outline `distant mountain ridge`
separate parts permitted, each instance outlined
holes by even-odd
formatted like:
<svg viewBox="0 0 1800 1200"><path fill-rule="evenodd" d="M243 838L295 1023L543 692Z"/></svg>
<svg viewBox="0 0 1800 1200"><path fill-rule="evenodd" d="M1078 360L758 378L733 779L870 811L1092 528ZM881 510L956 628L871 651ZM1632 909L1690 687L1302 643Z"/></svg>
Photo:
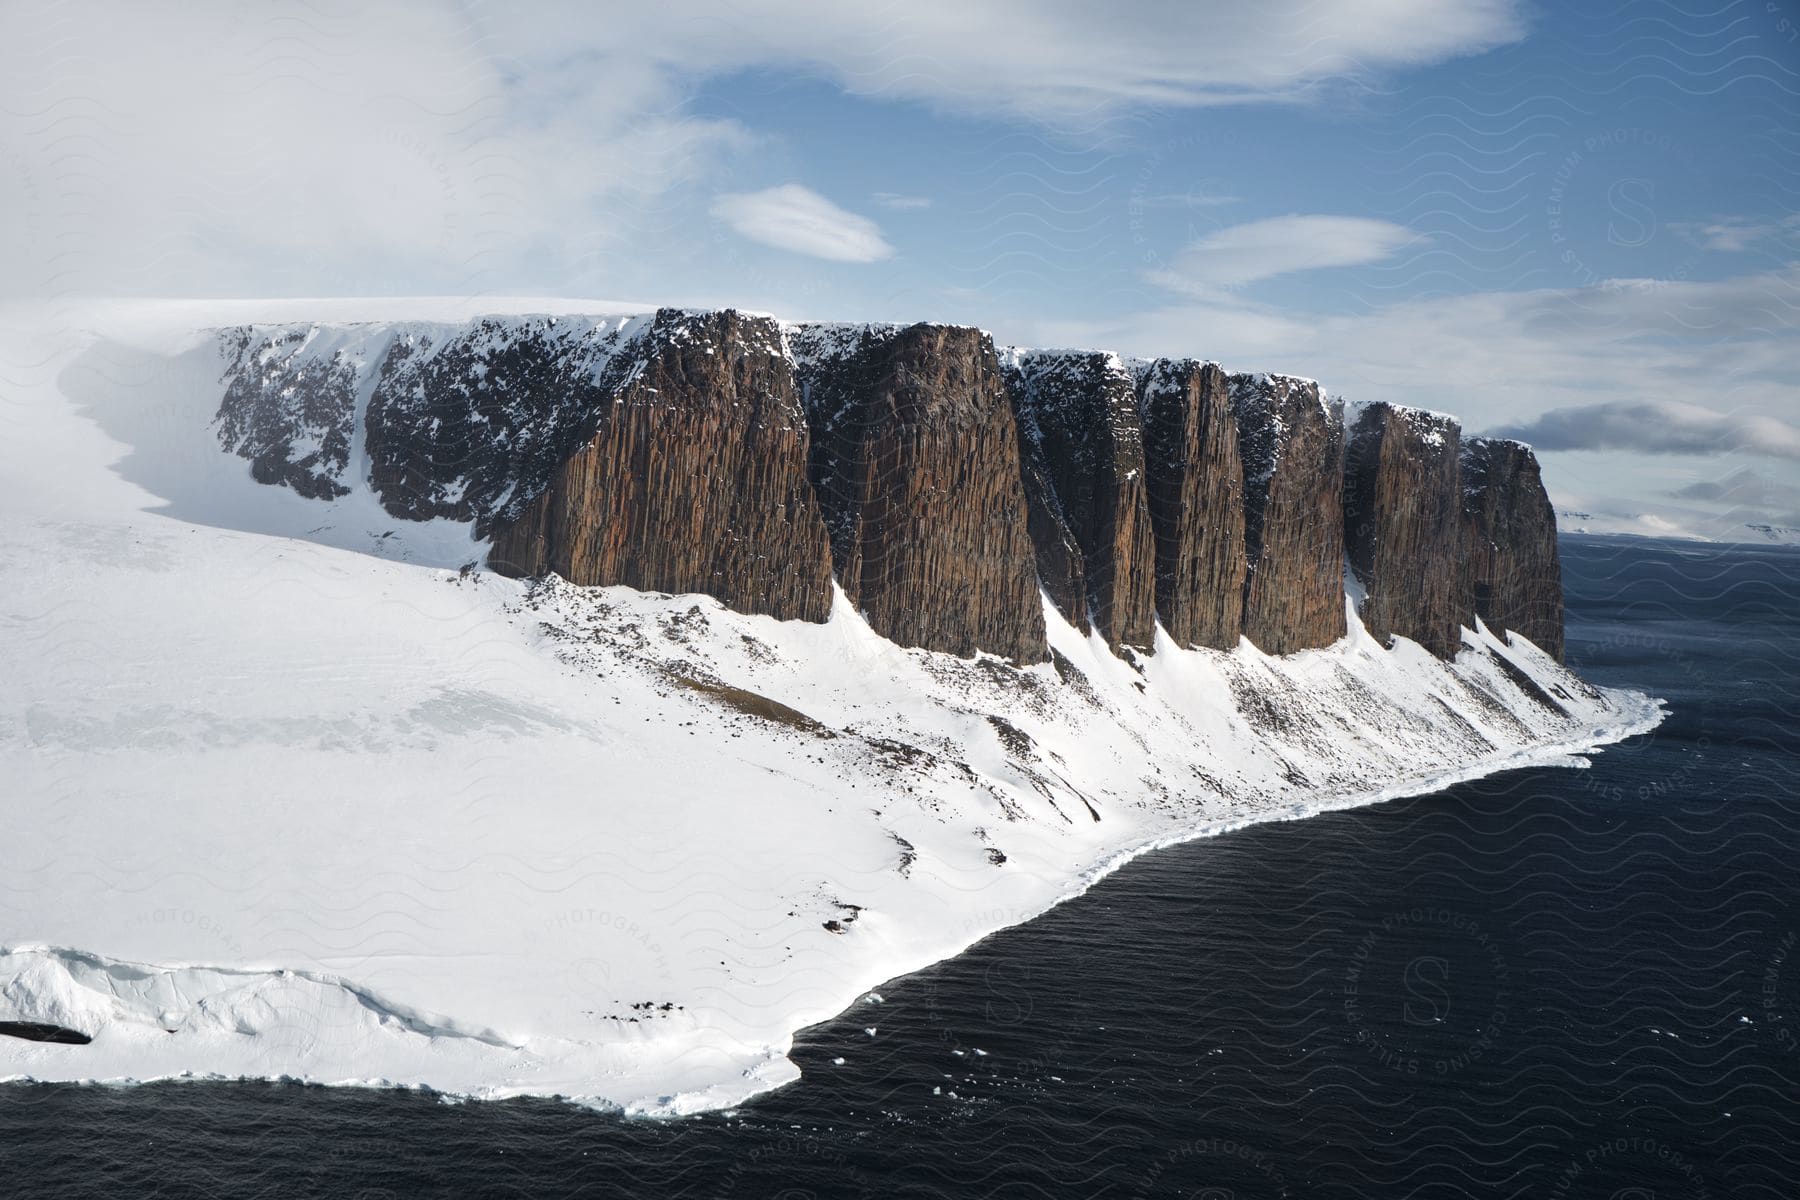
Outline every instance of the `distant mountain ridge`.
<svg viewBox="0 0 1800 1200"><path fill-rule="evenodd" d="M227 370L214 428L225 448L249 460L255 479L326 500L366 484L393 517L471 522L494 570L529 577L553 572L574 583L708 594L741 611L819 622L828 617L834 580L881 634L898 643L967 656L980 650L1024 664L1049 658L1038 588L1077 629L1098 631L1112 647L1149 651L1158 622L1179 644L1228 649L1242 636L1271 654L1325 646L1345 635L1345 585L1359 596L1358 614L1377 637L1404 636L1449 659L1466 625L1519 633L1560 659L1563 641L1555 520L1531 448L1505 439L1463 438L1455 418L1380 402L1349 409L1308 380L1277 374L1234 374L1195 358L1126 361L1108 352L1000 348L979 328L944 325L785 324L768 315L667 309L629 316L506 316L451 323L243 326L220 332Z"/></svg>

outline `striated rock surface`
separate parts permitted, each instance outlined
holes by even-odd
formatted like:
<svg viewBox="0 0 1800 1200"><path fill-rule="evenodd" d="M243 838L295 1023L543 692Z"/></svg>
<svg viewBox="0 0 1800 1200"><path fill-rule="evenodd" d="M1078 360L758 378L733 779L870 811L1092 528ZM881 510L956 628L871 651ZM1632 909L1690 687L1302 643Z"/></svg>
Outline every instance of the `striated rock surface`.
<svg viewBox="0 0 1800 1200"><path fill-rule="evenodd" d="M789 335L812 438L811 478L830 534L838 582L876 630L898 643L967 656L980 649L1021 663L1043 661L1048 654L1015 422L991 338L976 328L921 324L912 326L799 326Z"/></svg>
<svg viewBox="0 0 1800 1200"><path fill-rule="evenodd" d="M1243 630L1245 588L1248 566L1245 538L1244 471L1226 377L1217 364L1187 359L1159 359L1143 368L1139 380L1146 463L1148 507L1155 534L1156 607L1170 636L1179 644L1228 649L1236 645Z"/></svg>
<svg viewBox="0 0 1800 1200"><path fill-rule="evenodd" d="M1090 608L1091 604L1082 550L1063 513L1055 485L1045 464L1028 453L1026 445L1021 444L1022 487L1027 509L1027 532L1034 549L1040 586L1066 620L1084 634L1091 632Z"/></svg>
<svg viewBox="0 0 1800 1200"><path fill-rule="evenodd" d="M1364 595L1358 612L1371 635L1384 642L1395 635L1411 638L1440 658L1453 658L1461 644L1461 627L1468 622L1461 539L1463 514L1460 462L1460 426L1449 416L1377 402L1361 409L1350 426L1346 450L1344 509L1346 551Z"/></svg>
<svg viewBox="0 0 1800 1200"><path fill-rule="evenodd" d="M878 631L900 643L966 655L982 650L1027 664L1047 657L1041 600L1046 595L1078 629L1097 628L1115 649L1151 646L1158 617L1177 643L1229 649L1243 636L1273 654L1327 645L1342 635L1346 560L1356 581L1362 619L1377 636L1404 635L1449 658L1474 618L1562 654L1562 608L1555 521L1529 446L1461 436L1453 419L1379 403L1343 419L1312 382L1282 375L1226 375L1214 364L1179 358L1125 365L1103 351L997 351L980 330L934 325L783 325L766 316L662 310L647 316L495 316L464 323L406 322L245 326L218 331L225 368L213 428L224 449L247 460L254 479L333 502L364 481L389 515L467 523L498 571L711 595L742 611L818 621L829 616L833 575Z"/></svg>
<svg viewBox="0 0 1800 1200"><path fill-rule="evenodd" d="M351 453L357 381L364 360L354 347L320 345L317 325L267 330L247 326L222 332L220 347L228 366L222 380L227 386L213 423L223 448L250 461L252 477L262 483L286 486L309 499L334 499L350 492L343 478Z"/></svg>
<svg viewBox="0 0 1800 1200"><path fill-rule="evenodd" d="M1468 438L1461 450L1464 605L1496 632L1516 631L1561 661L1564 650L1563 603L1554 511L1543 485L1536 456L1528 445L1508 439Z"/></svg>
<svg viewBox="0 0 1800 1200"><path fill-rule="evenodd" d="M1324 400L1316 383L1287 375L1230 375L1229 384L1244 471L1245 537L1248 566L1242 632L1263 651L1277 655L1330 644L1346 632L1343 589L1342 414Z"/></svg>
<svg viewBox="0 0 1800 1200"><path fill-rule="evenodd" d="M1155 548L1146 491L1144 446L1132 377L1115 354L1073 351L1024 351L1010 357L1006 373L1018 422L1032 537L1043 586L1070 621L1085 631L1091 622L1115 649L1127 645L1148 649L1155 641Z"/></svg>
<svg viewBox="0 0 1800 1200"><path fill-rule="evenodd" d="M699 315L663 309L617 360L630 365L574 387L570 394L584 406L594 403L593 388L604 387L592 434L557 464L542 491L514 518L496 520L489 562L506 573L535 576L550 570L579 585L628 585L642 590L707 593L744 612L815 621L827 619L831 603L829 543L807 476L808 432L779 326L773 319L725 311Z"/></svg>

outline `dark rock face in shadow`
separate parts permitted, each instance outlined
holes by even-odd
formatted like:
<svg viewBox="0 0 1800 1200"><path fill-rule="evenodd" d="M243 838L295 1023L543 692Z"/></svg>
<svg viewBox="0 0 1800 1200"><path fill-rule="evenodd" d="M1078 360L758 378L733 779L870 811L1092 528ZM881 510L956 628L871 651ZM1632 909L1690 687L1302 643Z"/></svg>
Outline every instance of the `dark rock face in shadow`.
<svg viewBox="0 0 1800 1200"><path fill-rule="evenodd" d="M283 485L310 499L335 499L351 491L343 480L350 458L359 364L342 348L327 358L306 354L312 331L304 327L266 331L248 327L223 332L220 347L227 360L226 389L213 423L224 448L250 461L252 475L259 483Z"/></svg>
<svg viewBox="0 0 1800 1200"><path fill-rule="evenodd" d="M631 349L632 370L608 381L593 434L556 465L544 490L514 519L496 521L489 564L517 576L555 572L577 585L629 585L642 590L707 593L739 611L814 622L828 619L831 603L831 563L826 532L807 479L808 433L778 325L771 319L729 311L698 315L664 310Z"/></svg>
<svg viewBox="0 0 1800 1200"><path fill-rule="evenodd" d="M1155 643L1155 551L1146 493L1144 444L1132 378L1116 356L1100 352L1028 351L1015 356L1006 373L1019 428L1030 528L1043 587L1071 623L1086 632L1091 621L1115 650L1126 645L1147 649Z"/></svg>
<svg viewBox="0 0 1800 1200"><path fill-rule="evenodd" d="M1242 632L1246 574L1244 471L1226 377L1216 364L1187 359L1158 359L1143 370L1139 380L1145 448L1148 507L1155 538L1155 604L1166 630L1178 644L1227 649L1236 646Z"/></svg>
<svg viewBox="0 0 1800 1200"><path fill-rule="evenodd" d="M474 521L478 536L486 536L496 520L511 520L548 485L552 474L595 430L632 341L640 334L619 324L550 317L519 319L484 319L460 330L399 333L381 366L364 421L371 486L389 514L408 519Z"/></svg>
<svg viewBox="0 0 1800 1200"><path fill-rule="evenodd" d="M1554 510L1544 489L1536 456L1529 446L1507 439L1469 438L1461 446L1464 607L1495 631L1518 632L1560 661L1564 652L1563 602Z"/></svg>
<svg viewBox="0 0 1800 1200"><path fill-rule="evenodd" d="M1341 414L1322 400L1317 383L1283 375L1231 375L1229 383L1244 472L1245 536L1249 568L1244 601L1243 633L1266 653L1282 654L1331 644L1346 633L1343 586L1342 431Z"/></svg>
<svg viewBox="0 0 1800 1200"><path fill-rule="evenodd" d="M898 643L967 656L981 650L1027 664L1049 657L1014 419L991 338L974 328L922 324L909 327L802 326L791 337L812 439L812 481L829 531L838 582L875 629Z"/></svg>
<svg viewBox="0 0 1800 1200"><path fill-rule="evenodd" d="M1462 492L1459 424L1445 415L1376 402L1361 410L1349 431L1346 455L1344 509L1346 548L1356 577L1366 593L1358 611L1369 633L1385 644L1394 634L1412 639L1443 659L1453 658L1461 645L1460 629L1469 620L1462 574Z"/></svg>

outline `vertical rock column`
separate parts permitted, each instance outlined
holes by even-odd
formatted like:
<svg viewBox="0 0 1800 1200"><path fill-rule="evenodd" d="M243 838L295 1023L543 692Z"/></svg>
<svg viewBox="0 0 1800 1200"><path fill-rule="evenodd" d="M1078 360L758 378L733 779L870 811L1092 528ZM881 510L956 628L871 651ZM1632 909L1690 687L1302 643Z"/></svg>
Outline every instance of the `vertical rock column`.
<svg viewBox="0 0 1800 1200"><path fill-rule="evenodd" d="M1189 359L1159 359L1142 372L1140 400L1144 435L1148 502L1155 539L1155 603L1168 634L1179 644L1228 649L1236 645L1242 631L1247 560L1245 542L1244 472L1226 379L1218 365Z"/></svg>
<svg viewBox="0 0 1800 1200"><path fill-rule="evenodd" d="M1344 511L1346 548L1352 568L1365 593L1359 613L1370 634L1385 643L1393 635L1410 638L1441 658L1453 659L1460 645L1460 630L1467 618L1466 590L1462 581L1461 526L1460 428L1454 418L1378 402L1361 410L1349 431L1346 457Z"/></svg>
<svg viewBox="0 0 1800 1200"><path fill-rule="evenodd" d="M1530 446L1506 439L1470 438L1462 445L1462 537L1466 606L1495 632L1515 631L1561 661L1564 650L1563 602L1554 511L1541 480L1539 465Z"/></svg>
<svg viewBox="0 0 1800 1200"><path fill-rule="evenodd" d="M791 336L812 436L812 479L830 534L839 583L877 631L898 643L967 656L981 650L1027 664L1048 657L1034 551L1030 537L1016 426L991 339L978 329L921 324L905 328L801 326Z"/></svg>
<svg viewBox="0 0 1800 1200"><path fill-rule="evenodd" d="M497 569L527 576L553 570L574 583L711 594L738 611L823 622L830 612L830 556L826 532L807 478L808 432L778 323L729 310L698 315L663 309L635 345L622 348L607 370L607 399L593 435L555 468L548 485L514 520L497 523L489 560Z"/></svg>
<svg viewBox="0 0 1800 1200"><path fill-rule="evenodd" d="M1089 617L1115 651L1124 644L1147 649L1154 642L1154 543L1147 504L1143 440L1132 379L1116 355L1101 352L1027 351L1018 355L1007 374L1019 426L1032 533L1040 575L1050 596L1073 624L1085 631ZM1072 568L1066 564L1070 542L1077 552Z"/></svg>
<svg viewBox="0 0 1800 1200"><path fill-rule="evenodd" d="M1245 535L1248 566L1242 632L1266 653L1279 654L1328 645L1344 635L1342 469L1343 432L1340 415L1324 402L1315 382L1282 375L1231 375L1229 382L1244 471Z"/></svg>

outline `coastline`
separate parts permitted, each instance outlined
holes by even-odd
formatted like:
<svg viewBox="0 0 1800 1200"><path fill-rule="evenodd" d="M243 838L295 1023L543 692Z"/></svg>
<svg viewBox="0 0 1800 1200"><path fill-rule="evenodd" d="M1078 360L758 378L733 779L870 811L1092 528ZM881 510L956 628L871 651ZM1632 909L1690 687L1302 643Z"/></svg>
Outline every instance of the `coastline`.
<svg viewBox="0 0 1800 1200"><path fill-rule="evenodd" d="M217 358L202 338L167 354L167 329L146 328L100 344L58 338L17 384L29 434L0 447L0 474L19 506L0 543L17 581L0 648L14 669L0 694L0 763L18 783L0 871L0 1020L59 1025L93 1037L82 1047L0 1039L0 1077L11 1079L299 1078L323 1084L426 1087L449 1096L548 1095L644 1115L724 1108L799 1077L786 1055L796 1032L838 1014L882 981L914 972L1065 901L1149 850L1255 824L1362 806L1514 767L1561 761L1653 726L1661 714L1646 696L1593 691L1535 647L1473 630L1449 665L1407 641L1379 647L1354 619L1338 644L1287 656L1177 648L1160 631L1154 655L1121 657L1044 606L1053 661L1026 668L903 649L877 635L838 593L826 625L743 616L706 597L526 583L458 568L481 554L464 525L396 522L361 491L326 504L255 484L205 436L217 396ZM126 315L147 326L187 322L152 305Z"/></svg>
<svg viewBox="0 0 1800 1200"><path fill-rule="evenodd" d="M5 1078L118 1083L174 1078L297 1078L330 1085L421 1088L459 1099L549 1096L630 1115L673 1116L729 1108L800 1078L788 1055L795 1033L843 1012L880 985L956 955L993 933L1029 920L1082 894L1100 880L1154 850L1267 822L1297 819L1424 793L1506 770L1542 765L1585 766L1584 754L1656 727L1662 706L1639 692L1594 691L1599 719L1529 744L1514 744L1409 776L1368 781L1366 786L1315 789L1309 796L1278 788L1251 805L1231 796L1229 812L1148 812L1070 785L1063 800L1006 830L1008 865L999 872L967 852L989 847L993 806L976 806L949 838L930 843L914 825L880 821L881 837L905 837L927 858L906 874L888 864L874 881L856 871L836 882L845 909L823 908L788 925L815 927L825 912L857 912L849 937L815 936L809 946L803 998L773 1012L784 975L770 970L736 987L736 1011L714 1041L703 1022L680 1025L667 1039L636 1037L612 1044L567 1038L568 1019L548 1037L518 1037L503 1017L516 1000L490 996L486 1009L464 1014L441 998L458 990L409 978L396 990L323 960L259 955L251 945L229 970L276 981L290 1014L315 1005L327 1013L351 995L359 1012L295 1028L290 1020L260 1031L271 1047L250 1047L256 1036L182 1045L162 1033L109 1047L109 1041L150 1009L88 1013L102 1020L94 1044L72 1048L9 1041ZM1438 687L1457 675L1408 644L1380 650L1357 625L1347 639L1327 649L1274 660L1246 646L1226 653L1164 649L1146 668L1151 700L1161 706L1196 670L1213 682L1237 672L1273 672L1291 687L1350 666L1392 686L1423 668ZM692 612L701 598L557 589L547 606L530 609L527 588L489 581L504 589L511 622L554 614L544 629L604 611L633 638ZM871 654L891 672L888 684L903 691L948 670L954 710L968 711L964 689L993 675L977 663L897 650L868 632L847 609L820 631L797 631ZM757 686L837 731L857 728L850 711L831 711L826 694L857 711L855 670L783 692L767 686L768 676L786 674L793 665L783 653L779 664L758 663L761 678L745 678L742 661L710 674ZM773 769L812 748L809 736L727 711L718 724L749 772ZM695 954L678 963L660 943L631 970L613 971L604 983L619 999L661 987L683 1008L706 993L693 976ZM1077 656L1095 692L1124 703L1138 670L1063 624L1054 635L1065 656ZM767 647L794 624L742 616L712 605L710 647L727 659L748 635ZM680 727L718 709L704 695L669 687L654 652L637 663L665 711L660 722ZM153 964L179 973L176 991L192 989L202 973L222 973L220 959L139 952L105 960L116 965ZM620 661L582 661L590 639L569 658L567 632L537 635L563 655L555 665L563 677L616 673ZM1509 647L1545 685L1561 688L1574 677L1521 642ZM1001 743L977 766L986 781L1008 780L1015 803L1029 793L1007 774L1018 768ZM81 1012L61 979L39 990L38 1017ZM1484 631L1471 631L1460 668L1470 672L1498 642ZM1107 820L1070 822L1068 796L1093 795ZM49 944L107 951L88 938L7 939L13 950ZM692 669L696 642L687 636L667 645ZM439 570L387 564L386 569L448 581ZM224 1022L242 1021L244 1005L220 1002ZM944 786L903 764L898 778ZM1029 828L1039 839L1036 853L1013 840ZM302 983L317 974L328 987L318 994L305 993ZM827 658L819 646L802 647L795 661ZM1055 679L1056 669L1048 665L1016 674ZM751 728L769 736L753 748L743 745ZM118 1054L115 1065L95 1070L97 1056ZM880 941L866 948L857 943L872 928ZM349 1063L379 1068L362 1074L342 1070ZM871 732L870 744L888 740L889 728ZM1108 659L1126 679L1105 679ZM822 744L848 751L842 734ZM767 911L766 903L748 900L749 911ZM902 902L916 884L927 894ZM858 949L847 957L832 952L847 945ZM821 779L817 795L833 795Z"/></svg>

